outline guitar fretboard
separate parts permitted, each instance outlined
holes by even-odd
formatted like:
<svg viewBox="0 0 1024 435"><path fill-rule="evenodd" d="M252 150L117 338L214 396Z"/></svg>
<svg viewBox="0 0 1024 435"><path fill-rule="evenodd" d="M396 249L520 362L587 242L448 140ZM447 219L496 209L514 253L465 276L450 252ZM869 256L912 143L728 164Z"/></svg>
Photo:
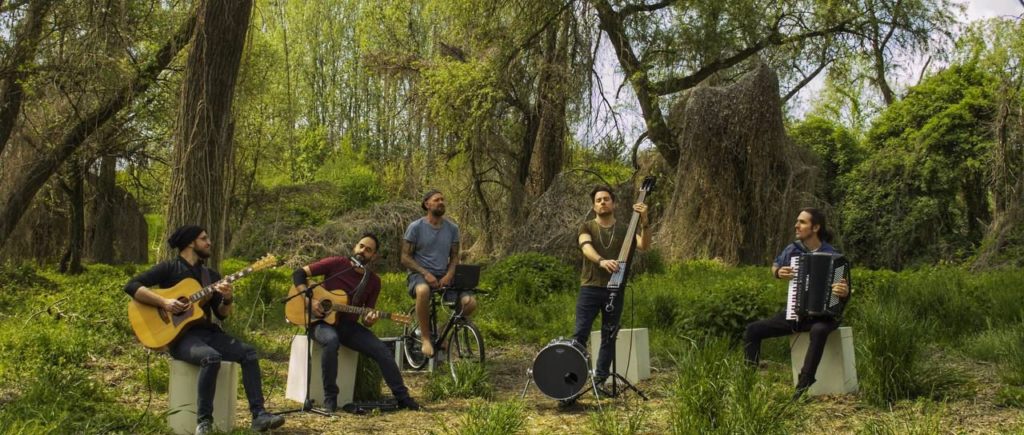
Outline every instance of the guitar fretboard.
<svg viewBox="0 0 1024 435"><path fill-rule="evenodd" d="M229 284L255 271L254 268L251 266L232 274L231 274L191 295L188 299L194 303L199 301L216 291L216 286L223 284Z"/></svg>

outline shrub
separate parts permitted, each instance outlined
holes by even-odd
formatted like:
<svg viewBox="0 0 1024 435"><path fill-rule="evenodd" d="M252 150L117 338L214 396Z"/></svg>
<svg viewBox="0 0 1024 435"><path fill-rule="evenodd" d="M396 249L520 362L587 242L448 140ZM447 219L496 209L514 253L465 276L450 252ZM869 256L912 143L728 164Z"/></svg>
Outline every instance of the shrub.
<svg viewBox="0 0 1024 435"><path fill-rule="evenodd" d="M577 276L571 267L561 262L556 257L530 252L511 255L487 268L482 278L483 286L494 290L501 297L510 297L513 301L521 303L534 303L553 293L563 293L572 292L579 287Z"/></svg>
<svg viewBox="0 0 1024 435"><path fill-rule="evenodd" d="M799 414L789 403L790 388L781 389L762 379L756 371L747 365L737 351L730 349L728 340L712 339L683 352L676 363L677 377L670 391L671 431L676 434L706 434L710 433L731 434L735 433L782 434L791 432L800 421Z"/></svg>
<svg viewBox="0 0 1024 435"><path fill-rule="evenodd" d="M887 406L899 400L920 397L940 398L949 396L966 383L965 377L959 370L942 365L926 357L925 342L920 337L926 337L935 329L931 321L912 317L893 305L872 303L861 307L860 315L854 324L858 334L857 346L858 352L857 365L862 387L862 395L868 402L881 406Z"/></svg>
<svg viewBox="0 0 1024 435"><path fill-rule="evenodd" d="M465 398L478 397L490 400L494 394L494 388L490 382L491 376L485 365L469 362L458 362L456 366L456 373L458 377L458 381L452 378L450 371L444 366L439 367L431 374L425 387L425 393L428 399L433 401L451 398Z"/></svg>
<svg viewBox="0 0 1024 435"><path fill-rule="evenodd" d="M520 433L525 427L525 404L519 400L511 400L506 402L490 403L478 403L471 406L468 412L460 418L455 430L448 433L463 435L487 435Z"/></svg>

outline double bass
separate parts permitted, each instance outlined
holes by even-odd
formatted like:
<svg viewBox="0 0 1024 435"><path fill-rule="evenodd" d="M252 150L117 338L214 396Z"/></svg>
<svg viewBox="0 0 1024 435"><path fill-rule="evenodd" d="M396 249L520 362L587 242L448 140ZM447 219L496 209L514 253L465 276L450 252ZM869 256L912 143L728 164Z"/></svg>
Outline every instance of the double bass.
<svg viewBox="0 0 1024 435"><path fill-rule="evenodd" d="M614 302L619 292L626 287L628 267L636 246L636 233L640 218L640 213L634 210L628 227L626 231L624 240L617 259L619 266L618 270L612 275L606 287L609 291L609 300L604 309L610 313L614 311L615 307ZM653 176L648 176L643 179L636 203L644 203L648 193L654 189L656 178Z"/></svg>

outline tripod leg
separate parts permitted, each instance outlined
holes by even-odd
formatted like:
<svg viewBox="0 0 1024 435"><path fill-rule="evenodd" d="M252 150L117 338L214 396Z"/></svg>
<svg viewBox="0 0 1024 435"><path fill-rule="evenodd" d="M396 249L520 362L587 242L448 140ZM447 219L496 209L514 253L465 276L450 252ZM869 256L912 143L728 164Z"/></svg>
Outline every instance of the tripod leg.
<svg viewBox="0 0 1024 435"><path fill-rule="evenodd" d="M532 372L529 368L527 371L527 380L522 391L521 398L522 399L524 399L528 388L530 384L532 381Z"/></svg>

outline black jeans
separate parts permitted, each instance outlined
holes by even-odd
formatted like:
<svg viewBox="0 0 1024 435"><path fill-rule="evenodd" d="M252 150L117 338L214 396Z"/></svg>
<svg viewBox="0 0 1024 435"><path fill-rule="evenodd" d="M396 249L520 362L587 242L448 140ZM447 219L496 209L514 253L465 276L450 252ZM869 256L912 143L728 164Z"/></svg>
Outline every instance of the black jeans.
<svg viewBox="0 0 1024 435"><path fill-rule="evenodd" d="M592 325L599 312L602 316L601 329L601 340L595 372L595 378L602 379L609 375L609 369L614 355L615 345L611 335L617 331L623 308L624 292L620 291L616 297L614 310L610 312L604 311L609 299L609 291L603 287L596 287L582 286L580 290L575 313L575 330L573 338L585 348L588 342Z"/></svg>
<svg viewBox="0 0 1024 435"><path fill-rule="evenodd" d="M395 397L399 399L409 397L408 390L404 383L399 369L394 359L394 354L388 350L386 345L366 327L354 321L348 320L339 320L335 326L322 322L317 323L314 327L313 337L323 348L321 359L325 399L336 399L339 391L336 381L338 370L338 347L343 345L374 360L380 368L385 381Z"/></svg>
<svg viewBox="0 0 1024 435"><path fill-rule="evenodd" d="M251 412L254 417L264 410L264 400L261 381L261 373L255 348L221 331L202 327L197 327L184 332L181 338L170 346L169 353L173 358L200 366L198 378L197 420L212 419L213 403L215 393L217 376L222 361L240 362L242 373L242 380Z"/></svg>
<svg viewBox="0 0 1024 435"><path fill-rule="evenodd" d="M813 381L816 371L821 360L828 335L839 327L839 321L834 319L804 319L798 322L785 320L785 311L781 310L771 318L759 320L749 324L744 335L744 346L746 360L755 365L759 360L760 347L762 339L789 335L798 332L810 332L810 341L800 375L801 380Z"/></svg>

